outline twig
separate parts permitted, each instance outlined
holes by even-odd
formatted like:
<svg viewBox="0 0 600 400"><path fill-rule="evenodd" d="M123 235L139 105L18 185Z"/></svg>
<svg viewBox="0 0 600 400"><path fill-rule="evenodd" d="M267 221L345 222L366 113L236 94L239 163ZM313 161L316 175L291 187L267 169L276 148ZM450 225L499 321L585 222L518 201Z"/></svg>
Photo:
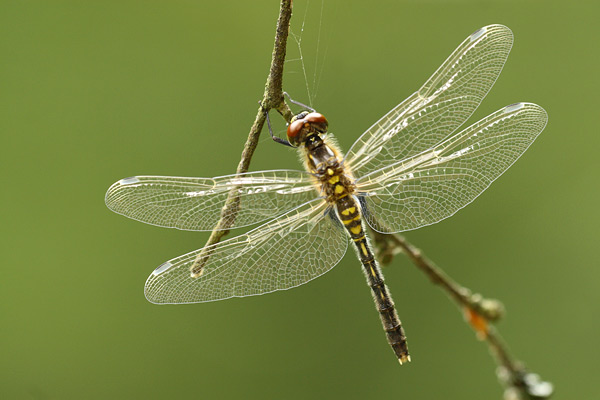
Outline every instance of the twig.
<svg viewBox="0 0 600 400"><path fill-rule="evenodd" d="M474 294L467 288L460 285L453 280L443 271L422 255L422 251L412 245L403 237L397 234L390 235L372 231L374 240L378 249L382 265L389 264L397 249L406 254L414 264L424 272L434 284L441 286L449 295L453 300L461 306L469 308L488 321L492 322L501 319L504 314L504 308L501 302L497 300L484 298L478 294Z"/></svg>
<svg viewBox="0 0 600 400"><path fill-rule="evenodd" d="M479 340L485 340L498 365L497 376L505 387L504 400L523 400L548 399L554 391L551 383L542 381L537 374L529 372L521 362L516 360L511 356L497 331L490 323L499 320L504 314L504 307L500 301L493 299L487 299L479 294L474 294L468 289L458 284L443 271L423 255L421 251L410 243L403 236L396 234L382 234L372 230L373 237L376 244L379 259L383 265L390 263L395 254L402 252L422 271L428 276L433 283L439 285L457 304L463 311L466 319L476 332Z"/></svg>
<svg viewBox="0 0 600 400"><path fill-rule="evenodd" d="M264 94L243 150L241 158L236 171L238 175L248 171L251 159L258 144L258 140L266 119L266 113L275 108L289 123L292 117L292 113L289 107L285 102L282 89L283 71L289 27L292 11L292 0L282 0L278 20L270 70L265 86ZM201 275L204 266L215 249L215 245L228 233L236 218L240 208L240 198L238 194L239 187L233 187L229 193L221 212L221 216L202 251L197 256L191 268L191 275L197 277Z"/></svg>

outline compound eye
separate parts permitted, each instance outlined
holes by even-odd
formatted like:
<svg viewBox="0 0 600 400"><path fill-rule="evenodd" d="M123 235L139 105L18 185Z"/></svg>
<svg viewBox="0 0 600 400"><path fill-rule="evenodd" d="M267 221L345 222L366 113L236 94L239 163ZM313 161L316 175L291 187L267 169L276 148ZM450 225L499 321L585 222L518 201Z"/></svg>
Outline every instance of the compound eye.
<svg viewBox="0 0 600 400"><path fill-rule="evenodd" d="M304 120L311 123L323 124L328 125L328 121L326 119L322 114L315 112L311 112L304 117Z"/></svg>
<svg viewBox="0 0 600 400"><path fill-rule="evenodd" d="M326 133L328 128L328 123L326 119L321 113L311 112L304 117L304 120L311 124L312 128L317 132L322 133Z"/></svg>
<svg viewBox="0 0 600 400"><path fill-rule="evenodd" d="M294 121L288 126L287 131L287 135L288 139L291 144L296 145L298 140L298 137L303 127L306 122L304 119L299 119Z"/></svg>

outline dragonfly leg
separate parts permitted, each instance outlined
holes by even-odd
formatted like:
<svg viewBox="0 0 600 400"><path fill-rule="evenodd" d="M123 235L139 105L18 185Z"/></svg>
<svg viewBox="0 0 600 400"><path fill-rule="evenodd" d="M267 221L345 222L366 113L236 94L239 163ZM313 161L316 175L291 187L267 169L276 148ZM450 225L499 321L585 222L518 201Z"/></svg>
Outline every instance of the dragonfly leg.
<svg viewBox="0 0 600 400"><path fill-rule="evenodd" d="M313 112L317 111L313 108L300 102L293 100L287 92L283 92L284 95L288 97L289 101L294 104L304 108L312 112Z"/></svg>
<svg viewBox="0 0 600 400"><path fill-rule="evenodd" d="M265 113L268 128L271 138L277 143L278 143L291 147L293 147L290 142L286 140L274 135L270 122L269 114L266 110Z"/></svg>

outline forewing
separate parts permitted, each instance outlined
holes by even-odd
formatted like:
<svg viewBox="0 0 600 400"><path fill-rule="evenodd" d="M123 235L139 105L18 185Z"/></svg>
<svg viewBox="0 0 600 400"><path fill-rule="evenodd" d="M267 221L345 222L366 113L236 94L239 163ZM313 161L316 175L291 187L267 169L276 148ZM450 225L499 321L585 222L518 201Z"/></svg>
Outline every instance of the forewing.
<svg viewBox="0 0 600 400"><path fill-rule="evenodd" d="M231 228L242 227L272 219L318 196L312 185L312 178L307 172L288 170L255 172L211 178L198 178L147 176L139 176L122 179L111 186L106 193L106 204L112 211L142 222L159 226L186 230L203 231L212 230L217 223L229 192L234 189L239 196L240 209Z"/></svg>
<svg viewBox="0 0 600 400"><path fill-rule="evenodd" d="M360 177L379 169L393 162L406 159L436 145L463 124L479 105L498 77L509 54L513 41L513 35L509 28L501 25L491 25L482 28L470 35L448 58L420 89L370 127L353 145L348 153L346 163L356 176Z"/></svg>
<svg viewBox="0 0 600 400"><path fill-rule="evenodd" d="M357 189L363 196L367 207L366 218L370 225L379 232L389 233L408 230L435 223L452 215L457 211L471 202L520 157L545 127L547 120L547 115L544 109L537 105L529 103L517 103L499 110L422 154L389 166L357 180Z"/></svg>
<svg viewBox="0 0 600 400"><path fill-rule="evenodd" d="M347 238L345 232L335 217L325 212L327 205L323 200L317 200L300 207L243 235L222 242L210 247L208 251L211 255L204 267L200 276L196 278L191 277L190 268L202 249L175 258L161 265L151 274L146 283L145 292L146 298L152 303L190 303L214 301L235 297L242 297L267 293L299 286L325 273L338 263L347 250Z"/></svg>

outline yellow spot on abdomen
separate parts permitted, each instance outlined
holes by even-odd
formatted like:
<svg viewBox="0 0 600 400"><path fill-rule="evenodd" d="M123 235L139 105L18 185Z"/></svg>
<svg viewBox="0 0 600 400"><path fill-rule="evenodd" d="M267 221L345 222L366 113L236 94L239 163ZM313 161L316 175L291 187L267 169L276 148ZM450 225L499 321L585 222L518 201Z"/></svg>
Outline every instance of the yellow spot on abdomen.
<svg viewBox="0 0 600 400"><path fill-rule="evenodd" d="M357 226L350 228L350 231L355 235L356 235L360 234L362 230L361 225L357 225Z"/></svg>
<svg viewBox="0 0 600 400"><path fill-rule="evenodd" d="M344 215L347 216L354 213L356 210L356 208L354 207L349 207L341 212L343 216Z"/></svg>
<svg viewBox="0 0 600 400"><path fill-rule="evenodd" d="M358 215L355 217L347 220L343 220L343 223L346 225L348 225L354 221L357 221L361 219L361 217L362 216Z"/></svg>
<svg viewBox="0 0 600 400"><path fill-rule="evenodd" d="M340 194L344 192L345 188L341 185L337 185L336 187L335 185L335 190L334 190L336 194Z"/></svg>
<svg viewBox="0 0 600 400"><path fill-rule="evenodd" d="M338 182L339 182L339 176L336 175L331 178L330 178L328 182L333 185L334 184Z"/></svg>
<svg viewBox="0 0 600 400"><path fill-rule="evenodd" d="M367 256L368 256L368 253L366 248L364 244L365 243L361 243L361 249L364 255ZM371 266L371 271L373 271L372 267ZM373 273L374 275L374 272Z"/></svg>

